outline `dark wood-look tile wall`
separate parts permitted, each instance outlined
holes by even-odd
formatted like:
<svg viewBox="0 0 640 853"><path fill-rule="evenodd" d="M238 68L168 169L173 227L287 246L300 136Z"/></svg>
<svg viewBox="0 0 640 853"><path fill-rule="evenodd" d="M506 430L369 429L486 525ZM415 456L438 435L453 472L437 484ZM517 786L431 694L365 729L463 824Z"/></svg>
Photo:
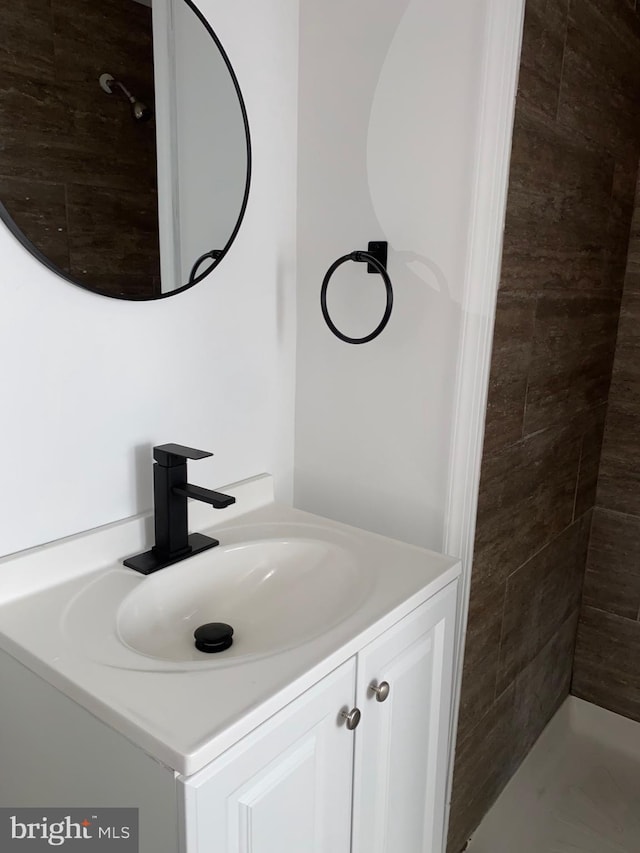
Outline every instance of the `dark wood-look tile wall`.
<svg viewBox="0 0 640 853"><path fill-rule="evenodd" d="M579 609L589 533L590 513L586 513L579 522L568 527L546 547L508 577L506 588L498 673L497 692L501 693L556 635L569 617Z"/></svg>
<svg viewBox="0 0 640 853"><path fill-rule="evenodd" d="M574 694L607 708L619 714L638 720L640 716L640 622L611 614L595 608L584 606L581 611L572 688Z"/></svg>
<svg viewBox="0 0 640 853"><path fill-rule="evenodd" d="M604 438L597 500L598 506L622 513L640 516L640 292L630 291L624 294L621 312L617 350Z"/></svg>
<svg viewBox="0 0 640 853"><path fill-rule="evenodd" d="M494 801L526 755L540 733L567 695L569 687L578 613L574 611L533 659L495 700L481 719L481 725L459 732L456 754L456 774L451 806L451 816L463 816L450 821L448 844L448 850L462 850L469 836L469 827L477 826L487 810L487 804Z"/></svg>
<svg viewBox="0 0 640 853"><path fill-rule="evenodd" d="M527 0L506 218L501 281L498 297L480 488L448 850L458 853L569 691L586 561L601 454L615 468L611 414L605 424L640 153L640 16L627 0ZM599 596L611 548L601 543L599 556L592 542L587 595ZM616 417L616 428L626 436L624 447L630 453L633 410ZM592 605L589 625L581 627L581 648L597 646ZM638 329L635 305L625 291L624 313ZM638 490L627 458L627 484L616 483L618 491ZM600 683L602 657L582 683ZM598 510L594 527L602 541L607 523ZM635 548L634 532L626 529L623 551ZM640 243L635 256L635 281L640 283ZM636 587L627 573L621 580L635 596ZM617 381L628 388L631 366ZM636 439L635 450L640 478L640 439ZM634 229L640 235L640 214ZM604 486L601 473L598 500Z"/></svg>
<svg viewBox="0 0 640 853"><path fill-rule="evenodd" d="M573 693L640 722L640 292L638 270L640 254L640 188L639 184L632 227L617 343L601 459L595 511L589 550L572 688Z"/></svg>
<svg viewBox="0 0 640 853"><path fill-rule="evenodd" d="M0 68L4 71L11 68L35 79L51 81L54 75L54 55L53 34L51 24L51 0L21 0L21 4L5 3L0 5L0 32L3 36L0 40ZM26 42L32 48L29 52L23 48Z"/></svg>
<svg viewBox="0 0 640 853"><path fill-rule="evenodd" d="M632 222L628 256L627 260L625 282L625 293L640 293L640 205L635 205Z"/></svg>
<svg viewBox="0 0 640 853"><path fill-rule="evenodd" d="M584 586L583 601L584 606L636 621L640 612L640 517L625 515L596 507L589 545L589 556Z"/></svg>
<svg viewBox="0 0 640 853"><path fill-rule="evenodd" d="M105 72L121 77L131 90L149 104L153 96L153 70L151 10L139 3L116 0L27 0L20 4L3 3L0 14L0 196L13 219L31 241L63 271L108 293L119 293L129 279L139 295L153 295L159 275L155 134L154 125L134 123L124 97L109 96L99 88L98 77ZM88 229L86 198L98 191L113 202L100 218L99 227L93 234Z"/></svg>

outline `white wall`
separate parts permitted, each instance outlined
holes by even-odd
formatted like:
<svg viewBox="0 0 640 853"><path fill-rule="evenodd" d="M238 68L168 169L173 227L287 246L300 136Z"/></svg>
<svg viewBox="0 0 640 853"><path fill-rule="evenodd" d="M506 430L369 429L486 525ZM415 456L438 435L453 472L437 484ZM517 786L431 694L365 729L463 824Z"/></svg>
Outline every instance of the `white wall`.
<svg viewBox="0 0 640 853"><path fill-rule="evenodd" d="M274 473L281 497L288 498L292 479L295 249L295 194L298 24L296 3L285 0L201 0L200 6L221 39L238 74L250 118L254 156L253 183L245 222L227 258L207 281L178 296L152 303L130 303L94 295L61 280L42 267L0 226L0 396L2 411L0 418L0 555L134 514L152 506L150 446L158 442L176 441L215 451L215 458L192 464L192 481L204 485L217 486L268 470Z"/></svg>
<svg viewBox="0 0 640 853"><path fill-rule="evenodd" d="M296 398L296 505L417 544L442 548L449 471L467 245L478 143L477 131L487 3L468 0L426 3L422 0L356 0L352 2L301 0L298 268L298 364ZM325 325L318 305L322 277L333 260L354 249L365 249L371 239L388 239L395 304L390 323L379 338L368 344L351 347L335 338ZM366 275L362 266L350 263L335 273L330 290L330 309L337 326L352 336L373 330L383 311L383 286L379 277Z"/></svg>

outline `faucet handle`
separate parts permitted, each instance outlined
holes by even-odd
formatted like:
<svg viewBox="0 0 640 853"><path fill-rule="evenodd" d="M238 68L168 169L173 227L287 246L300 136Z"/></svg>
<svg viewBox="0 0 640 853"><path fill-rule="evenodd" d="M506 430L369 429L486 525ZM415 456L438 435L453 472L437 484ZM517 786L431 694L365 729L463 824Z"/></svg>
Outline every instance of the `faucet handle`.
<svg viewBox="0 0 640 853"><path fill-rule="evenodd" d="M168 468L183 464L188 459L197 460L212 456L211 452L204 451L172 443L161 445L153 448L153 459L163 467Z"/></svg>

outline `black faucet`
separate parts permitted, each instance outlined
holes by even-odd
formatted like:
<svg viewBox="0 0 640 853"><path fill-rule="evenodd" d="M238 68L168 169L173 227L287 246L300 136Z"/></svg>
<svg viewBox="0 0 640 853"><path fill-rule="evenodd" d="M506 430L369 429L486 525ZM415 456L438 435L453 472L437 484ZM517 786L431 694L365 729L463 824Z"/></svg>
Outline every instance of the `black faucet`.
<svg viewBox="0 0 640 853"><path fill-rule="evenodd" d="M191 498L211 504L216 509L224 508L236 502L234 497L187 483L187 459L195 460L210 457L212 453L174 444L166 444L152 448L155 462L153 466L154 482L155 544L150 550L125 560L123 564L146 575L220 544L218 540L198 533L188 534L188 522L187 499Z"/></svg>

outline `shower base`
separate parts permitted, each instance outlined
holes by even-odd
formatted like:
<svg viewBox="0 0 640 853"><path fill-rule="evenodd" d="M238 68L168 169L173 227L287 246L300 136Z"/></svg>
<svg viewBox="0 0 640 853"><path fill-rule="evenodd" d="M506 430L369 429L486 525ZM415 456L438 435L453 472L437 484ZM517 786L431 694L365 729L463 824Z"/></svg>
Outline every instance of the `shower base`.
<svg viewBox="0 0 640 853"><path fill-rule="evenodd" d="M468 853L638 853L640 849L640 724L570 696L549 724L526 759L474 834L468 848Z"/></svg>

